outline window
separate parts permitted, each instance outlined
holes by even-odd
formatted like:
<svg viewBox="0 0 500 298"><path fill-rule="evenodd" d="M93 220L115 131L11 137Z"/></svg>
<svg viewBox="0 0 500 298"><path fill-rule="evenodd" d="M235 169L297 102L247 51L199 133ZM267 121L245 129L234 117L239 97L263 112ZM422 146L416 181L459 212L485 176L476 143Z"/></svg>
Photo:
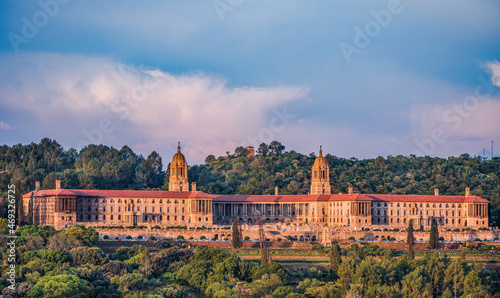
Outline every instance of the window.
<svg viewBox="0 0 500 298"><path fill-rule="evenodd" d="M113 215L110 215L110 219L113 220Z"/></svg>
<svg viewBox="0 0 500 298"><path fill-rule="evenodd" d="M162 204L162 199L160 199L160 204Z"/></svg>
<svg viewBox="0 0 500 298"><path fill-rule="evenodd" d="M152 207L152 211L154 214L155 211L155 207Z"/></svg>
<svg viewBox="0 0 500 298"><path fill-rule="evenodd" d="M106 220L106 215L103 215L103 220Z"/></svg>
<svg viewBox="0 0 500 298"><path fill-rule="evenodd" d="M121 220L121 215L118 215L118 220Z"/></svg>

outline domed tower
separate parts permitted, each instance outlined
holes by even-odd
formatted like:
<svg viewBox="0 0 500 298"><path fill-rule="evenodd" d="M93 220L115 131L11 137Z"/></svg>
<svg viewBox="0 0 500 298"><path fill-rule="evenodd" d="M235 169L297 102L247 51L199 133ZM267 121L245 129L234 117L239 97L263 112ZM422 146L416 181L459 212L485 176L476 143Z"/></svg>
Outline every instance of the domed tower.
<svg viewBox="0 0 500 298"><path fill-rule="evenodd" d="M322 152L321 146L320 145L319 155L316 159L312 168L312 175L310 195L314 195L327 194L331 194L331 187L329 179L329 168L328 163L325 157L323 157Z"/></svg>
<svg viewBox="0 0 500 298"><path fill-rule="evenodd" d="M189 187L187 173L187 163L185 157L181 152L180 141L178 144L177 153L173 157L172 161L170 165L169 191L189 191Z"/></svg>

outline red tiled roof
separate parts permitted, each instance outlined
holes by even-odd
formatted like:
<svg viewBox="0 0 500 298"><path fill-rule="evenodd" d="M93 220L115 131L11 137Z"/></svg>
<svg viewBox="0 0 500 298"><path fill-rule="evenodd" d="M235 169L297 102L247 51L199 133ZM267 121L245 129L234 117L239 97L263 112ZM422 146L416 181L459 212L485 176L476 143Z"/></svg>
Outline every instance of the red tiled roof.
<svg viewBox="0 0 500 298"><path fill-rule="evenodd" d="M453 203L463 203L467 202L482 203L489 203L489 201L479 197L475 196L471 196L467 197L463 196L449 196L441 195L437 196L433 195L413 195L391 194L366 194L365 196L372 198L375 201L401 202L430 202Z"/></svg>
<svg viewBox="0 0 500 298"><path fill-rule="evenodd" d="M97 197L112 197L135 198L210 198L210 195L200 191L161 191L139 190L111 190L79 189L53 189L49 190L41 190L33 193L35 197L49 196L74 196ZM22 197L27 198L31 197L31 191Z"/></svg>
<svg viewBox="0 0 500 298"><path fill-rule="evenodd" d="M49 196L69 196L92 197L111 197L134 198L213 198L213 202L304 202L327 201L375 201L398 202L430 202L453 203L489 203L489 201L476 196L471 196L467 197L463 196L408 195L396 194L344 194L322 195L210 195L200 191L161 191L139 190L110 190L78 189L53 189L34 192L34 196L38 197ZM22 196L29 199L31 192Z"/></svg>
<svg viewBox="0 0 500 298"><path fill-rule="evenodd" d="M372 201L372 199L360 194L340 194L336 195L213 195L213 202L302 202L325 201Z"/></svg>

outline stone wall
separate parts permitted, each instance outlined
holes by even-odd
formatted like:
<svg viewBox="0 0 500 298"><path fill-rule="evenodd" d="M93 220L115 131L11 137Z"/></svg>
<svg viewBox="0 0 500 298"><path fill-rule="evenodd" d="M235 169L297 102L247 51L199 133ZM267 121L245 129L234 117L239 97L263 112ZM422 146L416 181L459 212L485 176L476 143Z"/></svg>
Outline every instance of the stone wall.
<svg viewBox="0 0 500 298"><path fill-rule="evenodd" d="M193 239L200 239L202 235L209 239L215 238L218 239L231 238L231 229L207 229L201 230L179 229L152 229L148 228L142 229L105 229L97 228L101 239L106 234L111 240L117 237L122 239L130 236L135 239L139 236L146 238L152 235L158 239L176 239L180 234L187 240L193 237ZM358 231L356 232L335 232L331 235L331 239L335 239L340 242L344 242L350 237L354 237L357 241L364 237L364 240L379 240L383 237L394 237L398 241L402 240L405 241L407 236L407 232L375 231ZM265 237L272 242L284 241L289 236L296 237L298 240L322 242L322 233L318 231L282 231L265 230ZM448 241L473 241L477 238L484 240L494 240L494 238L500 238L499 235L500 230L489 230L485 231L461 232L448 232L440 231L438 235ZM243 237L249 236L251 240L259 240L259 233L258 229L242 230ZM417 231L413 233L417 241L427 241L430 234L429 232L423 232ZM324 242L329 244L330 240Z"/></svg>

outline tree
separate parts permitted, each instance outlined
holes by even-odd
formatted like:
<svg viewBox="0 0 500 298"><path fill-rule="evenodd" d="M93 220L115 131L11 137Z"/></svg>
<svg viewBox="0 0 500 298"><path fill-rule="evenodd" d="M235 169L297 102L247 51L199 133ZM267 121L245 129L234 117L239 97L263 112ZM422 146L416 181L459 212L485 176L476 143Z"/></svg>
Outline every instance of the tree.
<svg viewBox="0 0 500 298"><path fill-rule="evenodd" d="M407 231L407 237L408 251L408 255L411 261L412 260L414 259L414 253L413 249L414 243L414 238L413 221L414 220L410 219Z"/></svg>
<svg viewBox="0 0 500 298"><path fill-rule="evenodd" d="M25 222L24 219L24 207L22 194L21 185L19 181L17 181L15 185L16 185L15 192L16 190L17 203L17 207L18 225L19 227L23 226Z"/></svg>
<svg viewBox="0 0 500 298"><path fill-rule="evenodd" d="M240 241L241 237L240 236L240 232L239 221L237 217L235 217L233 222L232 231L232 242L233 248L239 248L241 245Z"/></svg>
<svg viewBox="0 0 500 298"><path fill-rule="evenodd" d="M280 142L276 141L272 141L269 147L272 152L277 155L281 155L281 153L285 150L285 146L283 146Z"/></svg>
<svg viewBox="0 0 500 298"><path fill-rule="evenodd" d="M264 245L261 249L261 254L259 266L264 266L270 263L271 263L271 257L270 253L266 247Z"/></svg>
<svg viewBox="0 0 500 298"><path fill-rule="evenodd" d="M259 146L257 151L259 155L266 157L268 155L269 151L269 146L267 144L263 143L262 142Z"/></svg>
<svg viewBox="0 0 500 298"><path fill-rule="evenodd" d="M136 291L146 287L148 283L147 284L147 279L144 278L144 275L135 273L128 273L121 276L117 275L114 276L111 280L112 283L118 285L121 290L126 291Z"/></svg>
<svg viewBox="0 0 500 298"><path fill-rule="evenodd" d="M68 252L72 249L81 246L81 242L79 240L69 237L67 234L63 233L59 233L55 235L54 235L49 238L49 243L48 247L50 248Z"/></svg>
<svg viewBox="0 0 500 298"><path fill-rule="evenodd" d="M99 236L97 232L91 227L87 228L83 225L73 225L64 231L69 237L80 241L83 245L90 246L97 246L99 243Z"/></svg>
<svg viewBox="0 0 500 298"><path fill-rule="evenodd" d="M464 292L463 297L483 297L484 295L484 291L481 286L481 280L476 271L473 270L465 277L464 282Z"/></svg>
<svg viewBox="0 0 500 298"><path fill-rule="evenodd" d="M435 218L433 218L431 222L430 236L429 239L429 247L432 249L437 249L438 247L438 241L439 237L438 232L437 222Z"/></svg>
<svg viewBox="0 0 500 298"><path fill-rule="evenodd" d="M67 297L86 297L90 296L91 292L89 287L85 281L74 275L57 275L53 276L44 276L39 279L33 288L28 291L27 297L31 298L46 297L52 298Z"/></svg>
<svg viewBox="0 0 500 298"><path fill-rule="evenodd" d="M81 246L83 247L78 247L71 250L70 253L73 258L74 264L79 265L89 264L96 265L102 265L105 263L106 257L102 250L97 247L89 247Z"/></svg>
<svg viewBox="0 0 500 298"><path fill-rule="evenodd" d="M245 148L241 146L240 146L235 149L235 155L238 157L243 157L247 155L249 151Z"/></svg>
<svg viewBox="0 0 500 298"><path fill-rule="evenodd" d="M342 262L340 248L337 242L332 242L330 253L330 269L332 273L332 275L338 276L338 271Z"/></svg>
<svg viewBox="0 0 500 298"><path fill-rule="evenodd" d="M460 296L463 291L464 282L465 278L465 274L464 265L460 259L454 259L450 264L445 271L445 277L444 282L447 287L453 292L455 298Z"/></svg>
<svg viewBox="0 0 500 298"><path fill-rule="evenodd" d="M34 198L34 194L32 191L29 203L27 218L27 224L29 225L33 225L33 208Z"/></svg>
<svg viewBox="0 0 500 298"><path fill-rule="evenodd" d="M148 250L147 250L142 253L141 262L141 266L139 267L139 271L145 275L147 279L153 272L153 265L152 260L150 254Z"/></svg>

